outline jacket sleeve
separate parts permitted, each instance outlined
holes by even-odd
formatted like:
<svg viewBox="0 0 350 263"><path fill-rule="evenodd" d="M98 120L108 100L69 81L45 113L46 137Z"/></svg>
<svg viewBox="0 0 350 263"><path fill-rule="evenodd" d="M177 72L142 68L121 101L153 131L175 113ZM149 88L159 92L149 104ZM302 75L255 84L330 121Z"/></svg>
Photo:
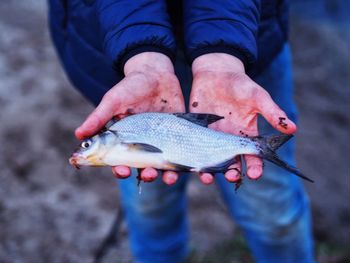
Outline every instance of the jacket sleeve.
<svg viewBox="0 0 350 263"><path fill-rule="evenodd" d="M122 71L127 60L138 53L149 51L158 52L162 53L174 60L176 49L175 42L169 17L167 13L165 0L159 0L155 1L151 0L96 0L97 15L99 20L101 33L103 40L103 47L106 54L113 61L116 68Z"/></svg>
<svg viewBox="0 0 350 263"><path fill-rule="evenodd" d="M191 64L195 58L204 54L217 52L226 53L236 56L245 64L246 68L252 65L257 60L257 45L256 41L260 9L260 0L217 0L213 1L207 0L183 0L184 10L184 18L185 40L186 54Z"/></svg>

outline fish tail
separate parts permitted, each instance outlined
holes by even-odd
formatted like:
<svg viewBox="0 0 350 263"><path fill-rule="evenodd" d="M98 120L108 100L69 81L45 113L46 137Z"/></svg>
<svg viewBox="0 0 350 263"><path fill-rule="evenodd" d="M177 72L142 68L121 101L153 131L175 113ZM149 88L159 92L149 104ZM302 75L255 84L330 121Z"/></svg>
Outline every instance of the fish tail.
<svg viewBox="0 0 350 263"><path fill-rule="evenodd" d="M276 150L290 139L294 136L293 135L279 134L278 135L264 136L258 136L253 138L253 140L258 142L260 149L260 157L269 161L302 178L310 182L314 182L313 180L307 177L302 173L295 167L287 163L281 159L279 157L276 152Z"/></svg>

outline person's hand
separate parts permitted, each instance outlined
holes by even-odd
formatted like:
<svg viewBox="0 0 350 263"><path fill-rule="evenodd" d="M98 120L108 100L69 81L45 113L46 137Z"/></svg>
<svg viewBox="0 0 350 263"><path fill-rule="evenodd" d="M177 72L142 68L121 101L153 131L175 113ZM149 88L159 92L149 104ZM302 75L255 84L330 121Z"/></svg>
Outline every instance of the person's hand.
<svg viewBox="0 0 350 263"><path fill-rule="evenodd" d="M276 129L283 133L290 134L296 132L296 126L274 102L266 90L250 79L245 73L244 66L240 60L235 57L228 54L220 53L211 53L199 57L195 59L192 65L193 81L190 99L190 111L196 113L211 113L226 117L225 118L211 125L210 128L237 135L245 135L254 136L258 135L257 117L259 113ZM245 155L244 157L247 169L247 176L251 179L257 179L262 175L263 169L263 164L261 159L256 156ZM239 157L236 163L229 168L234 168L225 173L226 179L231 182L240 182L242 167ZM214 178L212 174L204 173L200 175L202 181L208 183L213 182Z"/></svg>
<svg viewBox="0 0 350 263"><path fill-rule="evenodd" d="M98 132L114 117L121 118L133 113L150 112L184 112L185 110L183 95L177 78L174 73L173 65L168 57L160 53L150 52L145 52L134 56L127 61L124 67L125 78L107 92L97 107L87 118L81 126L76 129L75 134L79 140L92 136ZM158 174L155 169L150 167L142 170L140 176L143 181L148 182L155 180ZM129 167L125 166L116 166L111 169L117 178L126 178L130 176L131 172ZM177 173L170 171L166 171L163 175L163 181L168 184L174 184L178 177Z"/></svg>

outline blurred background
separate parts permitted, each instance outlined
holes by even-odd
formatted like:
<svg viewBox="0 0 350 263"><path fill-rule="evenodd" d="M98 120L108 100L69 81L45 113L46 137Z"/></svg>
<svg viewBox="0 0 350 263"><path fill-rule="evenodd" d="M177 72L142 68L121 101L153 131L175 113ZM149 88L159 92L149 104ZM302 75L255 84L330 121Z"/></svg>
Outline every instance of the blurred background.
<svg viewBox="0 0 350 263"><path fill-rule="evenodd" d="M93 108L69 84L59 64L51 43L47 29L46 0L0 0L0 229L0 262L97 262L96 257L102 262L130 262L126 229L121 219L115 223L119 206L117 183L108 169L84 169L76 172L68 163L68 157L77 144L72 132ZM318 262L340 263L350 261L350 179L348 170L350 163L350 0L291 0L291 43L294 55L295 98L299 107L299 130L297 134L297 159L299 168L316 180L316 184L306 184L311 199ZM195 177L189 185L191 233L193 252L191 262L252 262L251 257L238 229L231 221L216 191L215 186L202 186ZM110 230L117 225L119 231Z"/></svg>

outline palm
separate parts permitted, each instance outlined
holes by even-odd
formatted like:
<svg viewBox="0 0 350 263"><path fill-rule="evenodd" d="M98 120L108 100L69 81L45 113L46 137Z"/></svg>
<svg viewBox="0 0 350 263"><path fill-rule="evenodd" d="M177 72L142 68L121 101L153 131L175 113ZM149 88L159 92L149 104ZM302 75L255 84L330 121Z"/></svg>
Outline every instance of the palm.
<svg viewBox="0 0 350 263"><path fill-rule="evenodd" d="M115 116L132 113L149 112L180 112L184 111L184 101L178 81L175 75L171 73L163 74L161 78L157 79L157 81L150 80L142 73L132 73L120 83L111 89L106 95L106 97L112 97L114 102L114 114ZM115 104L117 96L121 104Z"/></svg>
<svg viewBox="0 0 350 263"><path fill-rule="evenodd" d="M206 112L215 114L226 117L224 119L211 125L211 128L225 132L235 134L241 134L242 132L251 135L257 135L257 110L252 102L255 95L246 94L242 91L243 87L236 87L234 82L238 82L238 77L228 73L212 73L207 72L197 75L194 79L190 101L190 112ZM240 75L240 83L242 77Z"/></svg>
<svg viewBox="0 0 350 263"><path fill-rule="evenodd" d="M190 112L197 112L211 113L226 117L224 119L209 126L214 129L233 134L254 136L258 135L257 120L259 113L263 115L275 128L281 131L290 133L295 131L295 125L287 119L285 113L279 109L265 90L254 82L244 73L235 74L228 72L203 71L196 74L193 82L190 100ZM245 160L247 165L247 174L249 178L256 179L262 175L262 160L255 156L245 156ZM240 179L239 172L242 168L238 158L237 162L231 167L237 170L226 172L226 178L231 181L236 181ZM284 126L280 126L278 121L281 117L286 119L290 125L286 130Z"/></svg>
<svg viewBox="0 0 350 263"><path fill-rule="evenodd" d="M166 73L162 74L162 77L154 81L151 76L144 75L146 74L138 72L130 74L107 92L98 106L90 115L80 128L76 129L76 136L81 139L91 136L98 132L106 123L114 117L122 118L130 114L145 112L183 112L185 108L183 96L177 79L175 75L171 73Z"/></svg>

